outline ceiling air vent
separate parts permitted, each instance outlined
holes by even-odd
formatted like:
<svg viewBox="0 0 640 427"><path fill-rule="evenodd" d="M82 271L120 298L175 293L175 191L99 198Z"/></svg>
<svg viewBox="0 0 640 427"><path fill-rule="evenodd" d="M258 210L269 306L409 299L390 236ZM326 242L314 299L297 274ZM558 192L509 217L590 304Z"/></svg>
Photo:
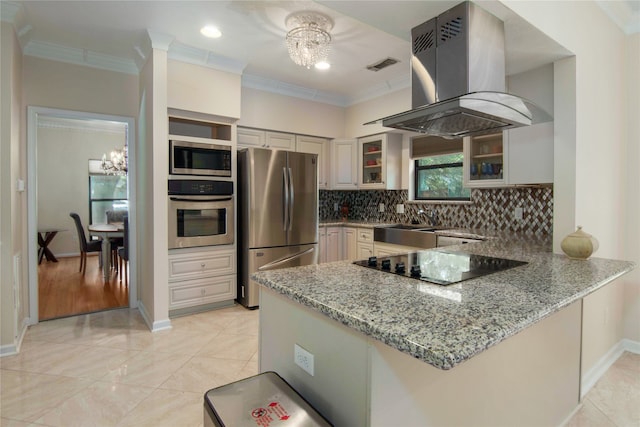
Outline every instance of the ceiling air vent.
<svg viewBox="0 0 640 427"><path fill-rule="evenodd" d="M382 69L395 64L399 62L400 61L392 58L386 58L376 63L369 65L366 67L368 70L376 72Z"/></svg>

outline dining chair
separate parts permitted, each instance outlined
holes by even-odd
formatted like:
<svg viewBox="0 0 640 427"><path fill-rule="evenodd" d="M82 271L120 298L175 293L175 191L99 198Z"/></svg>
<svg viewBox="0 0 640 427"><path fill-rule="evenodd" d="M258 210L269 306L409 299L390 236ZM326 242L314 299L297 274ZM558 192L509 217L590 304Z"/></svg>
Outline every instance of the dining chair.
<svg viewBox="0 0 640 427"><path fill-rule="evenodd" d="M80 270L84 276L86 269L87 258L87 253L94 252L102 252L102 242L99 240L87 240L81 220L77 213L71 212L70 215L74 221L77 231L80 250ZM99 256L99 264L102 269L102 258L103 257Z"/></svg>
<svg viewBox="0 0 640 427"><path fill-rule="evenodd" d="M124 245L122 237L110 237L110 244L112 249L111 258L111 263L112 269L117 271L119 266L118 259L118 248ZM107 223L111 224L114 223L122 223L124 217L128 215L128 211L122 210L108 210L105 212L107 220Z"/></svg>
<svg viewBox="0 0 640 427"><path fill-rule="evenodd" d="M124 230L123 237L123 247L118 248L119 268L119 277L121 283L124 270L125 281L125 285L128 285L128 274L129 250L129 230L128 215L125 215L123 219Z"/></svg>

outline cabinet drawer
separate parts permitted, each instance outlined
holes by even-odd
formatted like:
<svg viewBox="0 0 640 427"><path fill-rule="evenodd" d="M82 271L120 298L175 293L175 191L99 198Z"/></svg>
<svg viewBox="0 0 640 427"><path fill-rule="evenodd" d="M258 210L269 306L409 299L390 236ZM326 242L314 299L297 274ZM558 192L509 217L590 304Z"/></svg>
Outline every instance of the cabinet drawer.
<svg viewBox="0 0 640 427"><path fill-rule="evenodd" d="M359 228L357 234L357 241L367 243L373 243L374 239L373 238L373 229L367 229Z"/></svg>
<svg viewBox="0 0 640 427"><path fill-rule="evenodd" d="M236 272L236 262L235 251L226 251L222 252L196 253L174 255L169 256L169 281L191 279L213 275L224 275L231 274Z"/></svg>
<svg viewBox="0 0 640 427"><path fill-rule="evenodd" d="M220 301L232 300L236 298L236 275L223 276L192 280L180 282L169 286L169 309L181 308L209 303Z"/></svg>

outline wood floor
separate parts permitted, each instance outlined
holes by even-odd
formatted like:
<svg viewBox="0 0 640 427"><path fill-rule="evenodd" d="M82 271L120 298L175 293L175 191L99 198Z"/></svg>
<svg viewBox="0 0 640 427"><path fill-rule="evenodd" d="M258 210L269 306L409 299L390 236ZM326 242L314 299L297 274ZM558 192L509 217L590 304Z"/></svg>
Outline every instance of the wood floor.
<svg viewBox="0 0 640 427"><path fill-rule="evenodd" d="M99 261L97 256L88 256L86 272L84 276L79 271L80 257L59 258L57 263L44 260L38 267L39 315L39 320L46 320L109 309L128 306L128 286L125 286L125 281L120 282L117 273L112 270L110 283L105 283L102 277L102 271L99 267Z"/></svg>

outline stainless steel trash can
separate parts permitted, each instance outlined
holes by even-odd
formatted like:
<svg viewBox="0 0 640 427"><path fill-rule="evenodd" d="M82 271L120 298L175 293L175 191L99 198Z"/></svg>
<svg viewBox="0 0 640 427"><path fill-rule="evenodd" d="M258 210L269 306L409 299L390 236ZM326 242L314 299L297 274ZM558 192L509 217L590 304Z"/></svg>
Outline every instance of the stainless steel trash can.
<svg viewBox="0 0 640 427"><path fill-rule="evenodd" d="M276 372L266 372L242 380L209 390L204 397L204 427L296 427L333 426L321 415L285 381Z"/></svg>

